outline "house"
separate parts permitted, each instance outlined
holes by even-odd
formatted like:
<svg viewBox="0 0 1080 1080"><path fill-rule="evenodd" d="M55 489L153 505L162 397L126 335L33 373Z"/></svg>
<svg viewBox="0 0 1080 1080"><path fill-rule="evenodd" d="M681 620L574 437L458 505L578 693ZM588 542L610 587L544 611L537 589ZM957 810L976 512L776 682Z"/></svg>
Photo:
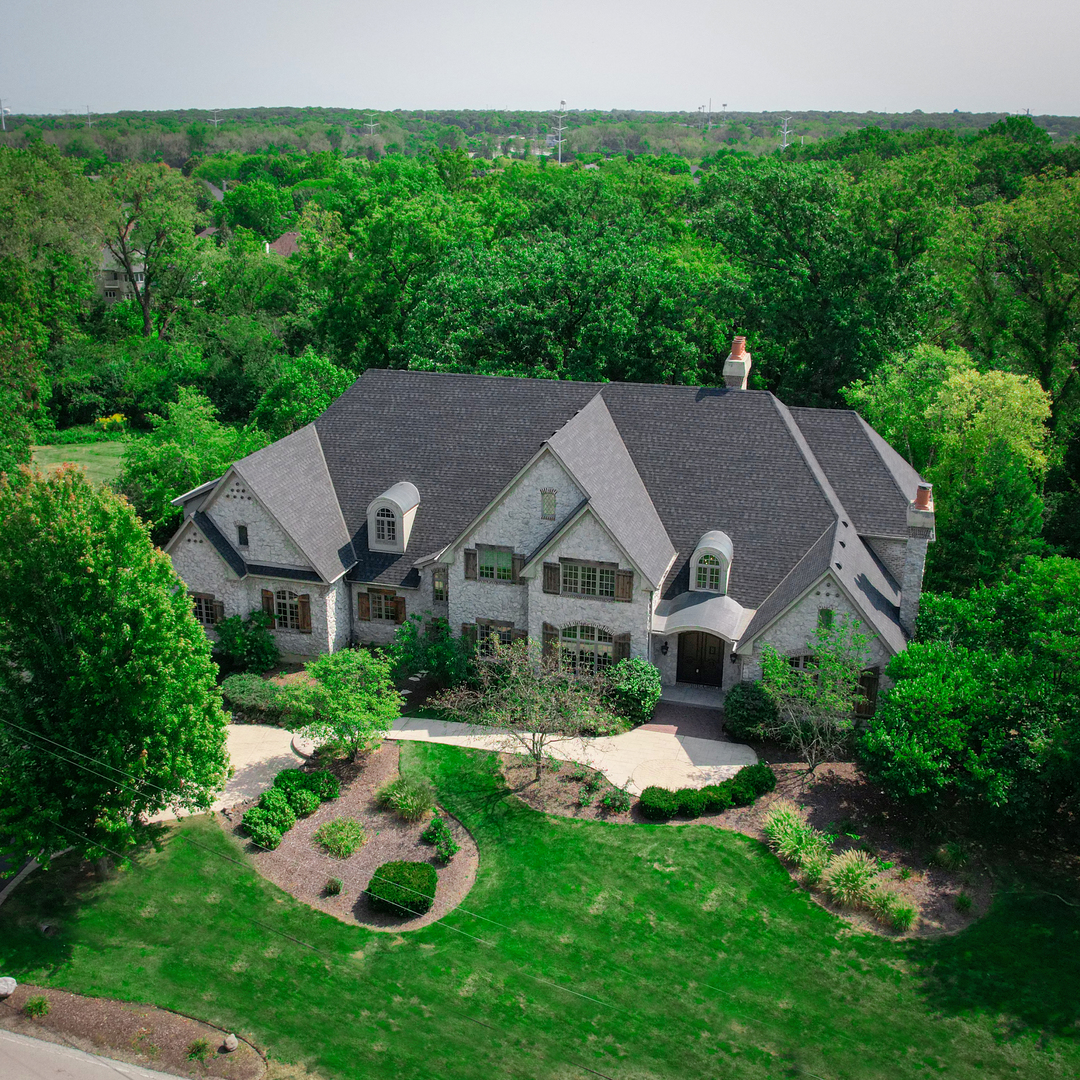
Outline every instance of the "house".
<svg viewBox="0 0 1080 1080"><path fill-rule="evenodd" d="M724 370L725 388L538 380L370 369L313 423L234 464L224 475L178 497L184 522L167 547L208 631L220 616L266 610L284 653L304 657L358 642L389 642L407 615L431 611L480 644L531 637L575 669L593 671L630 655L658 665L664 683L712 687L718 696L738 681L760 676L762 647L768 641L801 665L818 621L853 616L870 636L867 693L891 656L904 648L915 621L928 543L935 537L930 486L854 412L786 407L772 393L745 389L751 358L737 337Z"/></svg>
<svg viewBox="0 0 1080 1080"><path fill-rule="evenodd" d="M97 266L94 273L96 294L109 306L121 300L136 298L135 281L141 284L144 279L144 268L142 263L135 263L130 275L121 261L117 259L108 246L102 246Z"/></svg>

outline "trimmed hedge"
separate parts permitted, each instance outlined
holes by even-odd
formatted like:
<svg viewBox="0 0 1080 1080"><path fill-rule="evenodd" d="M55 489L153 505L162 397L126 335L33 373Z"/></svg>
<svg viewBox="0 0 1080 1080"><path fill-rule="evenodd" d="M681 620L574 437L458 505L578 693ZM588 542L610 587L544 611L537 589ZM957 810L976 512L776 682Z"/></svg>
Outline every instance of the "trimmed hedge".
<svg viewBox="0 0 1080 1080"><path fill-rule="evenodd" d="M760 763L742 768L735 776L718 784L697 788L685 788L675 791L657 786L649 786L641 792L638 805L643 816L651 820L666 821L678 815L695 818L707 813L718 813L730 808L752 805L761 795L774 791L776 784L776 776L768 765Z"/></svg>
<svg viewBox="0 0 1080 1080"><path fill-rule="evenodd" d="M428 863L401 861L393 861L382 865L375 872L365 892L373 909L404 917L421 915L429 911L433 903L437 884L437 871Z"/></svg>
<svg viewBox="0 0 1080 1080"><path fill-rule="evenodd" d="M730 737L742 740L760 740L762 736L762 723L775 720L777 714L775 704L760 682L739 682L727 694L724 701L724 732Z"/></svg>

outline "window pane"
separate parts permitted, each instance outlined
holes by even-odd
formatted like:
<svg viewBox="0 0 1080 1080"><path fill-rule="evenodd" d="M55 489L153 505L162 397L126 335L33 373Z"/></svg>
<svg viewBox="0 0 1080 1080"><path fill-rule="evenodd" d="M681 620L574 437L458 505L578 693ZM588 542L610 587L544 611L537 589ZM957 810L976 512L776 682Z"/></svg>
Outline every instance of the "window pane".
<svg viewBox="0 0 1080 1080"><path fill-rule="evenodd" d="M613 635L608 631L602 628L597 628L596 631L597 640L600 642L613 643Z"/></svg>
<svg viewBox="0 0 1080 1080"><path fill-rule="evenodd" d="M554 520L556 516L556 493L553 491L543 491L541 494L541 513L542 519L549 520Z"/></svg>
<svg viewBox="0 0 1080 1080"><path fill-rule="evenodd" d="M615 593L615 571L612 569L600 568L598 572L598 595L606 597L614 597Z"/></svg>
<svg viewBox="0 0 1080 1080"><path fill-rule="evenodd" d="M480 549L478 553L478 574L480 578L495 579L495 552L489 549Z"/></svg>
<svg viewBox="0 0 1080 1080"><path fill-rule="evenodd" d="M579 570L580 578L580 590L582 594L589 595L596 595L597 589L597 568L590 566L581 566Z"/></svg>
<svg viewBox="0 0 1080 1080"><path fill-rule="evenodd" d="M570 592L575 593L579 591L579 569L576 564L564 563L562 566L562 587L564 592Z"/></svg>
<svg viewBox="0 0 1080 1080"><path fill-rule="evenodd" d="M592 641L596 640L596 628L589 625L581 625L579 628L579 635L581 640Z"/></svg>
<svg viewBox="0 0 1080 1080"><path fill-rule="evenodd" d="M571 625L563 628L561 634L564 639L577 639L578 627L575 625Z"/></svg>
<svg viewBox="0 0 1080 1080"><path fill-rule="evenodd" d="M512 578L512 552L499 551L494 554L496 554L496 574L497 580L510 581Z"/></svg>

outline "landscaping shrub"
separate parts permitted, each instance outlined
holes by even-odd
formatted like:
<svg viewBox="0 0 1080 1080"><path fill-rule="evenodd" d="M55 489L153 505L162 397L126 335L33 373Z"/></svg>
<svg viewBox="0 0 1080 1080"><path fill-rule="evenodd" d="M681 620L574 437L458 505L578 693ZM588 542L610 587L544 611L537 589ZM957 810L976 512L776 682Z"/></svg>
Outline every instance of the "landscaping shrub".
<svg viewBox="0 0 1080 1080"><path fill-rule="evenodd" d="M934 861L944 868L950 870L957 870L963 868L969 862L969 855L967 849L961 841L949 841L938 847L934 854Z"/></svg>
<svg viewBox="0 0 1080 1080"><path fill-rule="evenodd" d="M327 896L336 896L342 893L344 888L342 879L333 877L328 879L324 889Z"/></svg>
<svg viewBox="0 0 1080 1080"><path fill-rule="evenodd" d="M435 815L421 835L421 839L435 846L437 857L444 863L448 863L460 849L458 844L454 841L451 831L442 817Z"/></svg>
<svg viewBox="0 0 1080 1080"><path fill-rule="evenodd" d="M296 816L290 804L286 793L280 788L272 787L262 794L257 805L269 814L273 822L285 833L295 824Z"/></svg>
<svg viewBox="0 0 1080 1080"><path fill-rule="evenodd" d="M340 793L340 785L337 777L327 770L306 771L298 768L282 769L275 777L273 785L286 791L303 790L310 792L323 801L338 797Z"/></svg>
<svg viewBox="0 0 1080 1080"><path fill-rule="evenodd" d="M780 857L796 865L804 874L811 885L816 885L832 857L826 837L811 826L802 821L794 805L788 802L778 802L766 818L763 827L769 846Z"/></svg>
<svg viewBox="0 0 1080 1080"><path fill-rule="evenodd" d="M642 791L639 797L639 808L643 816L649 819L657 821L666 821L674 817L679 811L679 803L676 793L668 789L658 786L649 786Z"/></svg>
<svg viewBox="0 0 1080 1080"><path fill-rule="evenodd" d="M645 723L650 720L661 695L661 678L658 668L642 658L632 657L621 660L607 671L607 686L605 696L614 712L634 725Z"/></svg>
<svg viewBox="0 0 1080 1080"><path fill-rule="evenodd" d="M603 779L600 773L595 772L591 772L586 774L584 781L579 791L579 803L582 807L586 807L592 804L600 788Z"/></svg>
<svg viewBox="0 0 1080 1080"><path fill-rule="evenodd" d="M720 783L706 786L700 789L705 801L703 812L707 814L723 812L733 806L730 784Z"/></svg>
<svg viewBox="0 0 1080 1080"><path fill-rule="evenodd" d="M378 791L376 799L380 806L394 810L403 820L411 822L420 820L434 806L434 792L427 784L400 775Z"/></svg>
<svg viewBox="0 0 1080 1080"><path fill-rule="evenodd" d="M699 817L705 810L707 798L701 789L691 788L682 788L675 793L677 800L679 814L685 816L693 818Z"/></svg>
<svg viewBox="0 0 1080 1080"><path fill-rule="evenodd" d="M269 629L271 622L270 617L261 611L251 612L246 621L237 615L219 621L214 628L219 638L213 649L224 669L262 673L280 663L280 654L275 640Z"/></svg>
<svg viewBox="0 0 1080 1080"><path fill-rule="evenodd" d="M366 838L364 828L358 821L348 818L335 818L320 825L313 835L313 841L332 857L342 859L347 858L362 846Z"/></svg>
<svg viewBox="0 0 1080 1080"><path fill-rule="evenodd" d="M245 812L242 821L245 830L254 844L262 849L273 850L280 844L283 837L282 830L275 825L271 816L267 812L256 806Z"/></svg>
<svg viewBox="0 0 1080 1080"><path fill-rule="evenodd" d="M286 792L287 801L297 817L307 816L315 811L319 806L321 801L315 793L304 788L297 788Z"/></svg>
<svg viewBox="0 0 1080 1080"><path fill-rule="evenodd" d="M244 828L256 845L273 850L278 846L283 836L296 822L296 815L284 791L277 787L272 787L261 796L257 804L245 813L242 820Z"/></svg>
<svg viewBox="0 0 1080 1080"><path fill-rule="evenodd" d="M836 902L846 907L871 907L874 890L874 882L877 872L876 860L862 850L848 850L832 858L822 874L822 882L827 893Z"/></svg>
<svg viewBox="0 0 1080 1080"><path fill-rule="evenodd" d="M225 704L236 720L249 723L261 723L277 726L283 725L287 712L287 696L282 687L266 680L259 675L247 673L239 673L227 677L221 684L222 693Z"/></svg>
<svg viewBox="0 0 1080 1080"><path fill-rule="evenodd" d="M611 787L600 799L601 807L611 813L624 813L629 811L631 803L631 797L624 787Z"/></svg>
<svg viewBox="0 0 1080 1080"><path fill-rule="evenodd" d="M890 917L893 928L904 933L911 928L915 921L917 914L916 908L910 904L899 902L893 906Z"/></svg>
<svg viewBox="0 0 1080 1080"><path fill-rule="evenodd" d="M430 863L395 861L384 864L377 869L365 891L372 908L400 916L421 915L430 910L434 899L437 883L437 873Z"/></svg>
<svg viewBox="0 0 1080 1080"><path fill-rule="evenodd" d="M758 682L739 682L729 691L724 700L724 732L731 738L745 740L759 740L763 737L762 730L763 724L775 721L777 713L775 704L763 686Z"/></svg>
<svg viewBox="0 0 1080 1080"><path fill-rule="evenodd" d="M970 895L962 891L955 897L955 905L957 912L966 913L971 910L973 901Z"/></svg>
<svg viewBox="0 0 1080 1080"><path fill-rule="evenodd" d="M766 764L758 763L740 769L735 778L742 781L754 793L754 799L775 790L777 783L775 772Z"/></svg>
<svg viewBox="0 0 1080 1080"><path fill-rule="evenodd" d="M37 1018L46 1016L50 1009L50 1004L47 998L43 996L33 996L26 999L23 1008L26 1015L32 1018Z"/></svg>
<svg viewBox="0 0 1080 1080"><path fill-rule="evenodd" d="M189 1046L186 1053L188 1060L195 1061L205 1064L206 1060L210 1057L212 1050L210 1043L206 1038L200 1038L193 1041Z"/></svg>

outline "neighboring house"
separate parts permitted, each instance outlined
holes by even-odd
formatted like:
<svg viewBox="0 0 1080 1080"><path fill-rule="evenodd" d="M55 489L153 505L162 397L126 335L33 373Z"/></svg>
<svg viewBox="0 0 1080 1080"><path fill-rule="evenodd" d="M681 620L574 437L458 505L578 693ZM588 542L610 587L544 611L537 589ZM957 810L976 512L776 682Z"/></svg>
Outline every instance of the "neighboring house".
<svg viewBox="0 0 1080 1080"><path fill-rule="evenodd" d="M220 616L266 610L285 654L306 656L360 642L388 642L408 614L430 611L480 643L529 637L573 667L593 670L628 656L646 657L659 667L665 684L686 683L719 688L760 676L762 647L768 641L801 665L817 623L851 615L870 637L866 691L872 698L878 671L905 645L917 611L927 545L933 540L934 516L929 485L854 412L787 408L769 392L744 390L751 358L738 338L724 370L728 388L584 383L370 369L313 423L232 466L223 476L177 498L185 520L167 548L194 598L197 615L209 629Z"/></svg>
<svg viewBox="0 0 1080 1080"><path fill-rule="evenodd" d="M123 265L112 253L107 246L102 246L98 266L94 275L97 294L110 306L120 300L134 299L136 295L132 277L141 284L144 279L144 267L140 264L133 264L133 274L129 275Z"/></svg>
<svg viewBox="0 0 1080 1080"><path fill-rule="evenodd" d="M301 234L299 231L289 231L284 233L274 241L265 243L266 254L276 254L286 258L299 251L299 242Z"/></svg>

